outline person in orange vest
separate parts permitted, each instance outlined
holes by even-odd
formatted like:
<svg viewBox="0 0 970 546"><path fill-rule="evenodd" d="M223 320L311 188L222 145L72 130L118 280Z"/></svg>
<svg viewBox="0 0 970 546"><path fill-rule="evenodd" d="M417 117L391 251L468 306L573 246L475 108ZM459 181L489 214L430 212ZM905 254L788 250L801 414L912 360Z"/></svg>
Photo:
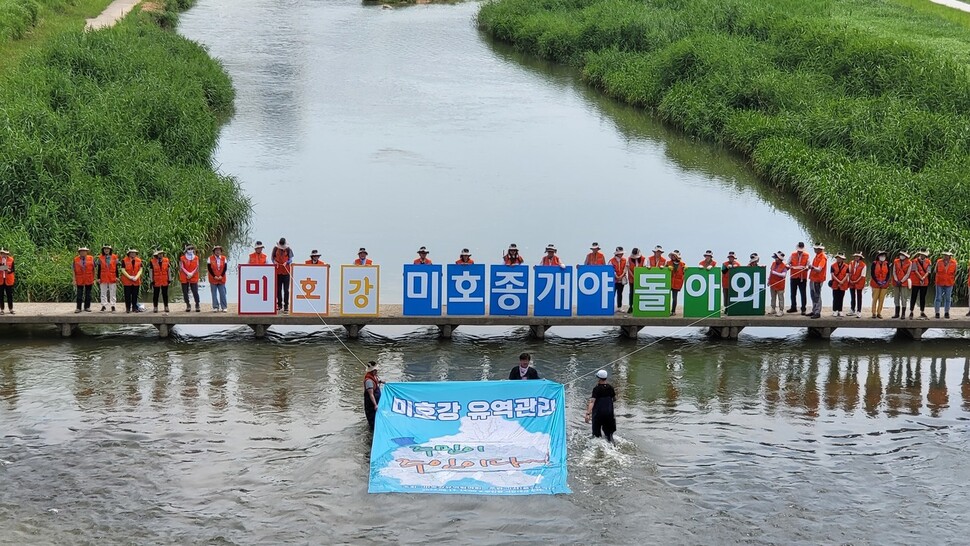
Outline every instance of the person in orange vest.
<svg viewBox="0 0 970 546"><path fill-rule="evenodd" d="M149 262L153 291L153 312L158 313L159 296L161 293L165 313L169 313L169 308L168 289L171 282L171 264L169 258L166 257L164 250L159 249L154 252L153 257Z"/></svg>
<svg viewBox="0 0 970 546"><path fill-rule="evenodd" d="M900 251L898 257L893 261L892 274L892 283L895 308L894 319L899 318L904 318L900 311L905 314L905 302L909 300L912 283L912 262L908 253L904 251Z"/></svg>
<svg viewBox="0 0 970 546"><path fill-rule="evenodd" d="M664 251L661 245L657 245L653 250L652 256L647 259L647 268L666 268L668 264L667 258L663 256Z"/></svg>
<svg viewBox="0 0 970 546"><path fill-rule="evenodd" d="M250 253L247 263L251 265L268 265L268 257L263 252L264 246L261 241L256 241L254 247L254 252Z"/></svg>
<svg viewBox="0 0 970 546"><path fill-rule="evenodd" d="M644 267L646 262L645 257L640 252L639 248L634 247L627 262L624 275L626 278L626 283L629 287L628 304L629 304L628 313L633 313L634 288L635 283L635 269L639 267Z"/></svg>
<svg viewBox="0 0 970 546"><path fill-rule="evenodd" d="M706 270L710 270L717 266L717 262L713 258L713 252L710 250L706 250L704 254L704 259L699 262L699 266L705 268Z"/></svg>
<svg viewBox="0 0 970 546"><path fill-rule="evenodd" d="M557 250L553 244L548 244L545 249L546 254L541 260L539 265L544 266L553 266L564 267L560 259L556 254Z"/></svg>
<svg viewBox="0 0 970 546"><path fill-rule="evenodd" d="M6 248L0 248L0 315L4 315L4 300L8 301L9 311L10 314L15 314L13 307L13 289L15 282L15 272L14 259Z"/></svg>
<svg viewBox="0 0 970 546"><path fill-rule="evenodd" d="M210 256L207 261L207 277L210 287L213 309L214 312L227 312L227 301L226 280L228 268L228 259L223 256L223 247L220 245L215 245Z"/></svg>
<svg viewBox="0 0 970 546"><path fill-rule="evenodd" d="M846 316L854 316L861 319L862 297L862 293L865 286L867 265L863 259L864 255L861 251L853 254L853 259L849 264L849 282L850 304L850 311Z"/></svg>
<svg viewBox="0 0 970 546"><path fill-rule="evenodd" d="M94 258L89 255L90 250L86 247L78 247L78 256L74 257L72 270L73 282L77 289L77 298L76 296L77 307L75 313L81 313L82 309L86 312L90 312L91 297L91 293L95 278L95 270Z"/></svg>
<svg viewBox="0 0 970 546"><path fill-rule="evenodd" d="M600 247L597 242L593 242L590 248L591 252L587 254L586 259L585 257L584 265L606 265L605 255L601 251Z"/></svg>
<svg viewBox="0 0 970 546"><path fill-rule="evenodd" d="M884 304L884 300L889 289L890 279L890 267L887 258L888 255L886 251L878 251L876 258L872 264L872 269L870 281L870 286L873 290L872 305L872 319L881 319Z"/></svg>
<svg viewBox="0 0 970 546"><path fill-rule="evenodd" d="M957 270L956 262L953 258L953 251L944 251L942 257L938 259L936 265L934 309L935 311L935 318L940 319L940 308L942 302L944 309L944 318L949 319L952 296L952 292L955 282Z"/></svg>
<svg viewBox="0 0 970 546"><path fill-rule="evenodd" d="M514 265L520 265L524 263L524 258L520 256L516 244L513 243L509 245L507 252L503 257L503 261L505 265L509 266Z"/></svg>
<svg viewBox="0 0 970 546"><path fill-rule="evenodd" d="M368 254L365 248L361 247L358 253L358 259L354 260L353 265L361 266L366 265L372 265L372 260L367 258Z"/></svg>
<svg viewBox="0 0 970 546"><path fill-rule="evenodd" d="M749 257L749 262L746 267L760 267L760 256L756 253L752 253Z"/></svg>
<svg viewBox="0 0 970 546"><path fill-rule="evenodd" d="M455 263L458 265L470 265L475 264L471 257L471 254L468 248L462 248L459 258Z"/></svg>
<svg viewBox="0 0 970 546"><path fill-rule="evenodd" d="M785 280L787 275L788 267L784 260L785 254L779 250L773 254L773 261L769 269L768 282L768 286L770 290L771 308L771 313L777 316L784 316L784 303Z"/></svg>
<svg viewBox="0 0 970 546"><path fill-rule="evenodd" d="M133 248L129 248L126 253L126 257L121 260L121 270L120 270L126 309L126 313L141 312L138 302L138 296L142 281L142 261L138 256L139 251Z"/></svg>
<svg viewBox="0 0 970 546"><path fill-rule="evenodd" d="M742 266L742 264L736 259L736 255L734 251L729 251L726 261L722 263L721 267L722 273L721 285L722 287L722 295L725 308L729 306L729 290L730 270L734 268Z"/></svg>
<svg viewBox="0 0 970 546"><path fill-rule="evenodd" d="M805 246L805 242L798 242L796 249L789 258L788 265L791 280L790 297L791 304L786 313L794 313L799 311L796 295L800 295L801 306L800 311L802 315L807 315L807 306L806 287L809 274L809 254L804 250Z"/></svg>
<svg viewBox="0 0 970 546"><path fill-rule="evenodd" d="M809 273L810 293L813 306L810 318L817 319L821 317L822 299L822 285L825 281L827 277L827 257L824 251L825 247L819 243L815 243L813 246L815 253L811 264L811 268Z"/></svg>
<svg viewBox="0 0 970 546"><path fill-rule="evenodd" d="M616 295L616 312L622 311L623 292L626 285L625 269L626 269L627 260L624 256L624 251L623 247L618 246L615 250L613 259L612 257L608 264L613 267L614 275L614 284Z"/></svg>
<svg viewBox="0 0 970 546"><path fill-rule="evenodd" d="M288 314L288 308L290 300L290 268L292 264L294 253L287 243L285 238L280 238L278 244L273 248L271 258L275 267L276 287L276 311L282 310L282 314Z"/></svg>
<svg viewBox="0 0 970 546"><path fill-rule="evenodd" d="M418 257L413 262L413 264L418 265L432 265L432 261L427 258L429 251L423 246L417 250Z"/></svg>
<svg viewBox="0 0 970 546"><path fill-rule="evenodd" d="M683 286L686 266L681 259L681 255L679 250L674 250L669 256L668 266L671 271L671 317L676 313L678 295Z"/></svg>
<svg viewBox="0 0 970 546"><path fill-rule="evenodd" d="M116 287L120 265L118 257L113 253L113 249L111 245L106 244L101 248L101 253L95 263L95 267L96 271L95 275L96 281L99 285L99 292L101 307L100 311L105 312L109 303L111 308L111 312L115 312L116 300Z"/></svg>
<svg viewBox="0 0 970 546"><path fill-rule="evenodd" d="M912 261L912 272L911 277L913 289L910 299L910 308L909 319L914 318L914 311L918 299L919 301L921 319L929 319L925 312L925 306L932 264L928 256L928 249L924 248L915 253L915 257Z"/></svg>
<svg viewBox="0 0 970 546"><path fill-rule="evenodd" d="M832 276L830 283L833 293L833 303L832 307L834 316L839 317L843 315L843 306L845 293L849 288L849 266L845 262L846 257L844 253L840 252L835 255L836 262L831 265L830 269Z"/></svg>
<svg viewBox="0 0 970 546"><path fill-rule="evenodd" d="M321 254L315 249L311 251L310 258L304 262L307 265L329 265L320 259Z"/></svg>
<svg viewBox="0 0 970 546"><path fill-rule="evenodd" d="M185 246L183 254L179 257L179 278L182 289L183 299L186 305L186 312L191 312L191 307L189 297L190 289L194 298L196 312L201 312L200 301L198 290L198 285L200 278L200 258L195 252L195 245L189 244Z"/></svg>

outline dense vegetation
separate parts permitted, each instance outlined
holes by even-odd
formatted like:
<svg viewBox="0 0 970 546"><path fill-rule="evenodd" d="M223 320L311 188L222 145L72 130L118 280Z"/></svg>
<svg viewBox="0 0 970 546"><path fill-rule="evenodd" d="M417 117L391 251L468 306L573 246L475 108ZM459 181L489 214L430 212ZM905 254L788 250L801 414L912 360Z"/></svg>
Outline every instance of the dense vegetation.
<svg viewBox="0 0 970 546"><path fill-rule="evenodd" d="M231 112L234 94L228 75L201 47L161 27L173 25L174 10L180 3L171 3L163 12L134 14L113 28L95 32L69 31L53 37L0 77L0 223L0 244L11 249L17 260L19 296L38 300L67 298L72 290L69 264L79 244L96 250L106 242L118 249L134 245L145 255L150 247L161 246L171 253L188 241L205 245L246 220L250 206L233 179L214 172L211 160L220 124Z"/></svg>
<svg viewBox="0 0 970 546"><path fill-rule="evenodd" d="M934 253L954 247L964 262L970 253L970 32L963 13L946 18L887 0L498 0L482 6L478 24L487 33L534 55L582 67L584 79L614 97L655 112L659 117L694 136L718 141L746 155L763 178L791 192L821 224L867 250L931 248Z"/></svg>

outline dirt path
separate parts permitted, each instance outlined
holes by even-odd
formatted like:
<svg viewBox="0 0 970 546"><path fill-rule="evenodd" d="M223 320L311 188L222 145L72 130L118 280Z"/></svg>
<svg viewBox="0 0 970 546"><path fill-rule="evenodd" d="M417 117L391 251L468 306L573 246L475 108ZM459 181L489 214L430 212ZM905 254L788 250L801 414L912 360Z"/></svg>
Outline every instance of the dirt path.
<svg viewBox="0 0 970 546"><path fill-rule="evenodd" d="M96 30L112 26L131 11L142 0L114 0L103 12L96 17L87 20L85 30Z"/></svg>

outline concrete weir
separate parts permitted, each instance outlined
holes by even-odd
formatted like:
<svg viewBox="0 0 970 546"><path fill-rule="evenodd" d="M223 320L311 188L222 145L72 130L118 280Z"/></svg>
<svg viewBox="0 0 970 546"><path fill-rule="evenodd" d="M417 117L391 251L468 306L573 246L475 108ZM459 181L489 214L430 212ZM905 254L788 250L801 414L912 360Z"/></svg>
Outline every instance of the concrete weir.
<svg viewBox="0 0 970 546"><path fill-rule="evenodd" d="M550 328L570 327L615 327L623 338L636 338L643 328L660 328L674 336L687 329L704 329L712 339L736 340L743 331L770 328L801 328L812 338L827 339L838 329L895 330L895 336L905 339L920 340L928 329L970 329L970 319L965 308L951 310L951 319L879 319L831 316L827 309L819 320L796 314L782 316L726 316L710 318L687 318L680 316L653 318L640 318L624 313L607 316L562 317L510 316L404 316L400 305L382 305L379 316L368 317L339 315L339 306L332 306L329 315L275 315L239 315L232 306L227 313L174 311L170 313L152 313L100 312L97 304L91 312L74 313L74 304L52 303L15 304L17 315L0 315L0 325L56 326L62 336L69 337L85 326L138 325L154 325L160 338L168 338L175 327L193 325L226 326L245 325L251 328L256 339L263 338L271 326L339 327L344 329L348 338L357 339L365 328L372 326L437 326L441 339L450 339L459 326L525 327L532 338L543 339ZM180 308L180 304L173 304L172 308ZM5 331L0 327L0 337Z"/></svg>

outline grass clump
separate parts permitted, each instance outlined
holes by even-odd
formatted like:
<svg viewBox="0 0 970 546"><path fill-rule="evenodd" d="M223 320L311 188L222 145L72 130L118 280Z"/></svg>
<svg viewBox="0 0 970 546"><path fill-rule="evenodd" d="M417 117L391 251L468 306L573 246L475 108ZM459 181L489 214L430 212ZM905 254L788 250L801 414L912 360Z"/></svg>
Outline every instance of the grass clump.
<svg viewBox="0 0 970 546"><path fill-rule="evenodd" d="M137 13L109 29L93 32L72 31L59 34L7 72L0 86L0 220L6 228L0 239L18 259L18 281L31 300L55 300L70 297L72 289L69 265L78 245L97 247L107 242L119 249L133 245L145 253L156 245L173 253L188 241L204 245L246 221L250 206L235 180L214 171L211 161L220 125L231 113L234 94L228 75L200 46L158 26L157 14Z"/></svg>
<svg viewBox="0 0 970 546"><path fill-rule="evenodd" d="M483 31L528 53L577 66L588 82L618 99L649 110L693 136L722 143L746 155L763 178L791 193L819 223L865 249L910 250L926 245L936 252L954 247L962 257L970 253L970 148L970 17L918 6L909 0L498 0L483 5L477 21Z"/></svg>

